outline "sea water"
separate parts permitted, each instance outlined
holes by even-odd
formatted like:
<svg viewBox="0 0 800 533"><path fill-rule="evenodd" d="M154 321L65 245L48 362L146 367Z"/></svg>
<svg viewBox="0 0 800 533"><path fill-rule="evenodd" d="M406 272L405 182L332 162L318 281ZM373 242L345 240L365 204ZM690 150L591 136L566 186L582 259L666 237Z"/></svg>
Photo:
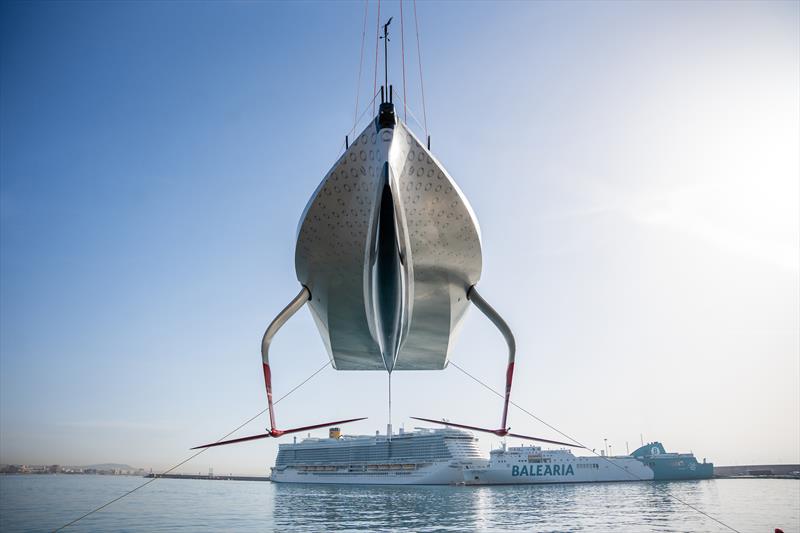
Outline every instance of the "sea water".
<svg viewBox="0 0 800 533"><path fill-rule="evenodd" d="M151 484L71 526L67 531L279 531L283 532L372 531L428 532L451 531L540 531L714 532L730 530L675 500L673 496L709 514L741 532L771 533L778 526L787 533L800 531L800 481L776 479L719 479L711 480L478 487L450 486L396 486L290 485L265 482L157 479ZM133 488L147 480L124 476L55 475L0 475L0 532L51 531Z"/></svg>

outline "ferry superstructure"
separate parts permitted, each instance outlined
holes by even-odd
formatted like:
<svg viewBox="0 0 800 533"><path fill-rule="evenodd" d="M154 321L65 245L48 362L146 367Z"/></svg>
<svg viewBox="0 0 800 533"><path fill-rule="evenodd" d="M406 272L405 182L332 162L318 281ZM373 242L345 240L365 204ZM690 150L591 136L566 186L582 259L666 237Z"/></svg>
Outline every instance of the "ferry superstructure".
<svg viewBox="0 0 800 533"><path fill-rule="evenodd" d="M401 431L394 435L342 436L337 428L331 428L328 438L307 438L300 442L280 444L276 463L271 472L271 481L278 483L443 485L463 482L463 472L466 465L475 466L487 463L477 446L477 439L468 432L449 428L435 429L418 429L410 432Z"/></svg>
<svg viewBox="0 0 800 533"><path fill-rule="evenodd" d="M654 472L654 479L661 480L678 479L708 479L713 477L713 463L708 463L704 458L701 464L692 453L681 453L667 452L662 444L658 441L643 445L630 455L641 461Z"/></svg>
<svg viewBox="0 0 800 533"><path fill-rule="evenodd" d="M488 464L466 465L463 471L464 483L477 485L490 484L584 483L595 482L694 479L707 479L713 477L713 463L698 463L693 454L667 453L661 443L655 442L643 446L630 455L622 456L575 456L570 450L544 450L538 446L503 447L491 451Z"/></svg>

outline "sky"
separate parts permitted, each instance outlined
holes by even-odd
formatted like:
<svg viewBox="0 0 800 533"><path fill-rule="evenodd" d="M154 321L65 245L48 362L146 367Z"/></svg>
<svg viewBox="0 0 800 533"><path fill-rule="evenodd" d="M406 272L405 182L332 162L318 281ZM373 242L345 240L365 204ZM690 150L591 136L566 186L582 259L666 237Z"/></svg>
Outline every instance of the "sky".
<svg viewBox="0 0 800 533"><path fill-rule="evenodd" d="M406 66L406 100L413 115L427 124L434 152L470 200L481 226L484 259L480 292L506 319L517 336L517 365L512 400L553 426L599 451L607 440L616 455L652 439L722 465L800 462L800 8L798 2L418 2L425 104L423 109L411 2L405 2L401 40L399 2L382 1L380 20L393 16L389 80L402 96L402 48ZM369 120L375 61L376 3L369 1L361 80L359 69L364 2L276 3L238 2L3 2L0 10L0 463L78 465L113 461L160 471L188 457L190 447L218 439L265 407L259 348L265 326L300 289L294 271L294 233L306 202L340 154L359 107ZM346 426L347 434L386 431L387 376L378 372L341 372L327 368L275 408L282 427L364 416L370 419ZM497 426L503 402L452 366L439 372L396 372L392 378L394 427L414 428L410 415ZM326 363L327 354L307 309L281 329L271 351L275 395L280 397ZM478 311L469 311L451 355L452 361L499 391L503 386L506 354L502 337ZM212 449L180 468L184 472L265 474L286 437ZM513 431L561 440L561 435L514 408L509 419ZM265 413L233 436L261 433L268 424ZM500 439L482 434L479 445L488 452Z"/></svg>

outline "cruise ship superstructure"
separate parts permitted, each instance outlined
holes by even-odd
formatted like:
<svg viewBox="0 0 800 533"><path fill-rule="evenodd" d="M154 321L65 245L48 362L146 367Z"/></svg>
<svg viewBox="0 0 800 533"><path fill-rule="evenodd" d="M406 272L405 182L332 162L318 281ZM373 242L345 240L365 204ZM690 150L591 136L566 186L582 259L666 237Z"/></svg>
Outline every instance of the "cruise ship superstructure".
<svg viewBox="0 0 800 533"><path fill-rule="evenodd" d="M271 472L271 481L279 483L442 485L462 483L464 467L487 463L476 445L477 439L468 432L451 428L433 429L418 429L408 432L402 431L393 435L376 435L342 436L337 428L331 428L328 438L307 438L300 442L280 444L276 462Z"/></svg>

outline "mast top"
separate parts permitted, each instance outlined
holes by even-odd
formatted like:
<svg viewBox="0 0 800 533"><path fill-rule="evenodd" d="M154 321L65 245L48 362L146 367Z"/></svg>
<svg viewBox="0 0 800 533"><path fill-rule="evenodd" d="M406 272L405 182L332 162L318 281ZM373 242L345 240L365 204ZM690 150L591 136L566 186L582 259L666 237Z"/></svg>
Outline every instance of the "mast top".
<svg viewBox="0 0 800 533"><path fill-rule="evenodd" d="M389 86L388 81L388 42L390 41L388 32L388 28L392 21L394 17L390 17L387 22L383 26L383 36L379 38L384 39L384 56L385 78L385 82L384 86L388 89Z"/></svg>
<svg viewBox="0 0 800 533"><path fill-rule="evenodd" d="M393 19L391 16L383 26L383 35L379 38L384 40L384 59L385 83L381 90L381 103L379 107L379 114L376 120L376 126L379 130L385 128L393 128L396 121L392 99L392 91L391 87L388 83L388 48L389 36L388 29ZM386 91L388 91L388 100L386 97Z"/></svg>

